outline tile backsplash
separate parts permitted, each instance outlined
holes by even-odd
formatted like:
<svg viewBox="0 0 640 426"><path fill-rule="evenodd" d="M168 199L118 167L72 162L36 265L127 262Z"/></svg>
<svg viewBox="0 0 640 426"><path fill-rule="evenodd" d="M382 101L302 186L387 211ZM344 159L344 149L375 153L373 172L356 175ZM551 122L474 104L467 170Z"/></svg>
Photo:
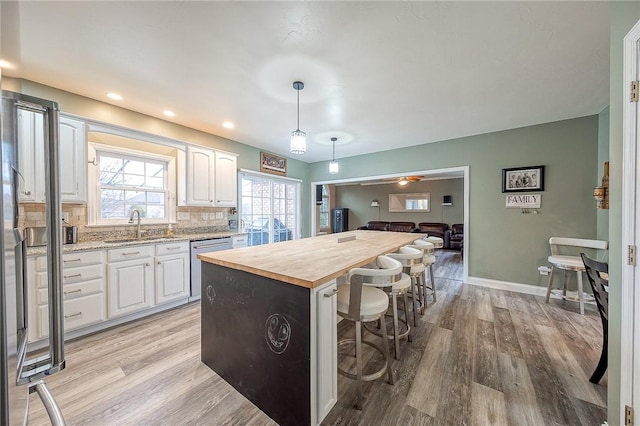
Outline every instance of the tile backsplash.
<svg viewBox="0 0 640 426"><path fill-rule="evenodd" d="M229 208L207 207L177 207L177 219L173 227L175 233L191 233L196 227L200 233L205 228L212 232L225 231L229 229L229 218L231 214ZM76 204L62 203L62 210L63 216L68 215L68 224L78 226L78 241L84 241L101 240L107 233L110 239L116 234L120 236L125 236L134 232L134 225L125 226L121 225L115 226L87 226L87 208L85 204ZM19 207L20 219L19 227L35 227L46 226L45 211L44 204L38 203L20 203ZM145 225L143 219L141 229L148 235L161 235L166 231L167 225Z"/></svg>

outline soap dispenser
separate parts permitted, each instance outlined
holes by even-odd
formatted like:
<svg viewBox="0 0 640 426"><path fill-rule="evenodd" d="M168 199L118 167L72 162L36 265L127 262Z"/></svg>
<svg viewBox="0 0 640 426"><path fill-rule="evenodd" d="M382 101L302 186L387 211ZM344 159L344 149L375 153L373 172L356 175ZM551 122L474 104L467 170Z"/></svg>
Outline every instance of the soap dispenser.
<svg viewBox="0 0 640 426"><path fill-rule="evenodd" d="M166 237L173 237L174 235L174 231L171 223L169 223L168 226L166 235L168 236Z"/></svg>

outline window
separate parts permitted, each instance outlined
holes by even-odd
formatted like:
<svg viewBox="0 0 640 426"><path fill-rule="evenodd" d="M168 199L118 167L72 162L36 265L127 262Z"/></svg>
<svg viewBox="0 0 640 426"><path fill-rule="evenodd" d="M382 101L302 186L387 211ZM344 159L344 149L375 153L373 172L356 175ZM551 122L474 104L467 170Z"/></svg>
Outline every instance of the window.
<svg viewBox="0 0 640 426"><path fill-rule="evenodd" d="M94 173L90 173L96 193L90 194L90 200L92 224L112 224L127 223L133 211L138 210L142 219L146 223L165 223L173 220L175 208L171 202L173 193L172 189L175 185L175 159L173 158L120 148L110 147L91 144L90 149L95 159L94 167Z"/></svg>
<svg viewBox="0 0 640 426"><path fill-rule="evenodd" d="M330 208L330 195L329 186L325 184L326 185L322 185L322 202L319 207L319 223L321 232L328 232L330 229L329 216Z"/></svg>
<svg viewBox="0 0 640 426"><path fill-rule="evenodd" d="M258 245L294 239L299 238L300 209L299 202L300 184L297 180L278 178L270 178L260 174L242 172L240 176L241 204L240 210L242 227L243 232L247 232L249 245Z"/></svg>

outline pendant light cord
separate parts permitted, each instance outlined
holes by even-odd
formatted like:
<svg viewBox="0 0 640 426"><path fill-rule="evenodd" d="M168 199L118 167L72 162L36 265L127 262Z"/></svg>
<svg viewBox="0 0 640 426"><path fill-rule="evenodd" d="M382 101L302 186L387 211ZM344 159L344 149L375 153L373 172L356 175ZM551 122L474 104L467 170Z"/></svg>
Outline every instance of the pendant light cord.
<svg viewBox="0 0 640 426"><path fill-rule="evenodd" d="M299 132L299 100L300 88L296 89L297 93L297 129Z"/></svg>

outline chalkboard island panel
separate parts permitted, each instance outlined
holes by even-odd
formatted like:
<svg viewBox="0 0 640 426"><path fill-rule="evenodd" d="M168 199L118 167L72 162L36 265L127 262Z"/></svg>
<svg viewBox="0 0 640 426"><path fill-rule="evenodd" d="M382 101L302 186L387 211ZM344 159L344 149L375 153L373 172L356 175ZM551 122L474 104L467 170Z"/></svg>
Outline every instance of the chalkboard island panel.
<svg viewBox="0 0 640 426"><path fill-rule="evenodd" d="M200 255L202 267L201 332L201 360L280 425L318 425L335 404L337 399L337 336L335 288L337 280L353 267L364 265L379 255L392 251L415 240L416 235L388 232L358 231L353 233L356 238L343 239L347 233L342 233L340 243L334 238L316 237L261 246L242 248ZM283 257L298 265L297 271L290 268L280 273L274 273L273 256ZM263 267L246 266L253 264L257 253L265 260ZM337 244L342 257L330 263L323 261L324 257L334 258ZM228 252L236 252L236 257L228 257ZM308 271L322 269L320 275ZM350 250L342 249L349 244Z"/></svg>

